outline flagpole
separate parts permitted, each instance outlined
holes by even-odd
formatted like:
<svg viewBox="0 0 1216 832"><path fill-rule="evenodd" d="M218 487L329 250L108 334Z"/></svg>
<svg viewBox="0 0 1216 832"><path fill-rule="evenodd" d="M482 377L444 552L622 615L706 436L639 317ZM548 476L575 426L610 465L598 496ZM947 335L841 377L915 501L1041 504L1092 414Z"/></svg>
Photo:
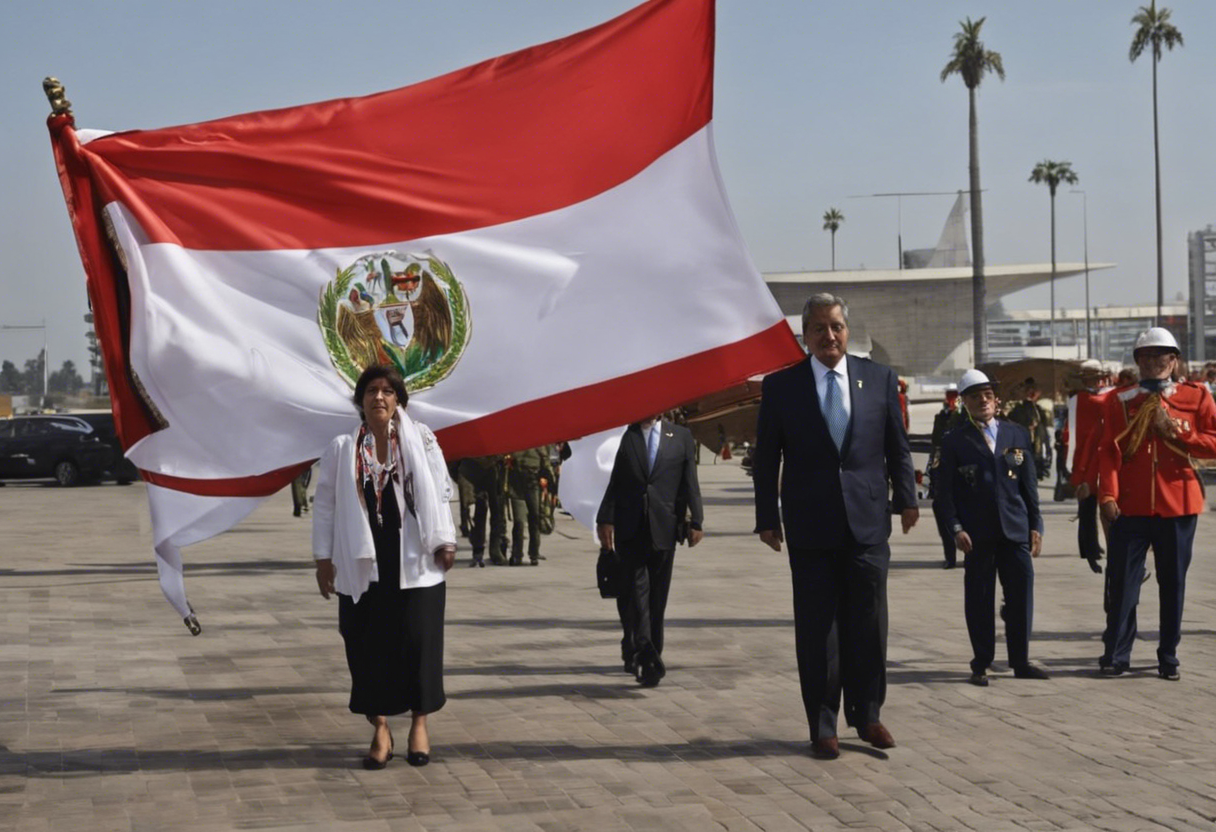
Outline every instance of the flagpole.
<svg viewBox="0 0 1216 832"><path fill-rule="evenodd" d="M92 210L91 184L83 173L79 144L74 135L74 117L62 83L54 76L43 79L43 89L53 112L48 120L56 161L69 213L85 267L91 309L94 313L94 327L100 341L108 341L107 334L118 330L114 299L104 294L99 297L93 292L94 282L105 276L112 280L109 252L105 247L104 234ZM134 440L151 431L146 413L130 413L118 405L128 384L121 363L126 358L119 349L110 349L103 352L103 359L111 365L105 368L111 391L111 403L120 437L128 445L128 428L138 433ZM202 629L197 617L185 596L181 578L180 552L169 542L167 556L156 550L157 564L162 590L182 615L184 624L193 636L201 635ZM176 600L169 595L167 588L181 587L181 594Z"/></svg>

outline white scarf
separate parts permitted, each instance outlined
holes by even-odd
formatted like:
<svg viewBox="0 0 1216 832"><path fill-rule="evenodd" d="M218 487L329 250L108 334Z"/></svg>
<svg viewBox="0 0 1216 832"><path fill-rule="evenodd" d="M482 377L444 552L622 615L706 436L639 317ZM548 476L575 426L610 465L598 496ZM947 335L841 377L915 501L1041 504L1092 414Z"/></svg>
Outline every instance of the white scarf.
<svg viewBox="0 0 1216 832"><path fill-rule="evenodd" d="M421 541L425 553L432 555L443 546L455 544L454 536L448 531L452 525L449 503L450 495L446 468L438 470L431 467L432 460L442 455L431 455L427 453L428 444L435 442L434 436L427 430L424 434L402 408L398 407L395 416L398 426L398 444L405 471L413 473L414 498ZM438 483L443 483L442 489Z"/></svg>

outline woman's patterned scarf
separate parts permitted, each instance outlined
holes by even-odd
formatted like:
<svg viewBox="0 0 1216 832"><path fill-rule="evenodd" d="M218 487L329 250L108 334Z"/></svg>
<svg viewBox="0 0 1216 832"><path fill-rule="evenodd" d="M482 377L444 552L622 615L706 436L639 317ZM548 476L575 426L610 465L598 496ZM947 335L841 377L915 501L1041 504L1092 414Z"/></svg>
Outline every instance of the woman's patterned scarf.
<svg viewBox="0 0 1216 832"><path fill-rule="evenodd" d="M400 480L398 465L400 454L398 443L396 418L389 422L389 432L387 462L381 467L373 485L376 497L376 517L378 525L383 525L382 510L382 496L384 488L391 478L395 482ZM357 447L356 462L356 479L364 489L373 477L377 467L375 437L365 422L360 429L356 442Z"/></svg>

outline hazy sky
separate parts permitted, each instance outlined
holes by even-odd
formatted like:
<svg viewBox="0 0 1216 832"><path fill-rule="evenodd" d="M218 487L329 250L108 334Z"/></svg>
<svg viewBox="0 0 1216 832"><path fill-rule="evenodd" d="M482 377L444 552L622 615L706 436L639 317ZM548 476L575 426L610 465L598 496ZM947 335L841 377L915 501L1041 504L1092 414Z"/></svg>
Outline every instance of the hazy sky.
<svg viewBox="0 0 1216 832"><path fill-rule="evenodd" d="M714 131L727 190L753 257L761 271L829 268L829 240L820 218L828 207L840 207L847 219L837 235L837 267L896 267L897 208L894 200L850 199L853 195L900 191L950 191L967 187L967 95L960 78L938 81L960 19L987 15L984 43L1003 55L1008 80L987 79L978 100L988 264L1046 262L1050 258L1048 189L1026 182L1033 165L1044 158L1071 161L1088 193L1089 259L1119 264L1092 277L1093 304L1153 303L1155 278L1150 57L1127 60L1137 0L1003 0L985 3L944 0L719 0ZM0 325L48 322L51 364L56 369L66 357L86 368L84 279L51 157L41 79L51 73L65 83L79 126L117 130L152 128L399 87L475 62L596 25L635 5L631 0L343 0L57 3L3 0L0 17L5 44L0 56ZM1216 221L1216 7L1208 0L1167 1L1187 45L1165 56L1159 67L1166 298L1186 289L1186 233ZM905 248L933 246L951 204L951 196L903 200L902 229ZM1057 198L1059 260L1082 260L1082 197L1063 192ZM41 333L0 332L0 357L21 364L41 347ZM1057 285L1059 304L1083 304L1083 280L1074 277ZM1007 298L1010 308L1046 307L1044 286Z"/></svg>

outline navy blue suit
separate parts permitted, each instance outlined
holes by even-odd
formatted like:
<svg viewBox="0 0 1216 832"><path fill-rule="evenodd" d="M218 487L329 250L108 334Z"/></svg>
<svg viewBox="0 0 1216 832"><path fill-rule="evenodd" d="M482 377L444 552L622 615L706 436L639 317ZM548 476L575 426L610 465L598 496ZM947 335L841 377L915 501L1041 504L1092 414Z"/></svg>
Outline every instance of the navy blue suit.
<svg viewBox="0 0 1216 832"><path fill-rule="evenodd" d="M983 673L990 665L995 655L995 582L999 575L1006 602L1006 639L1010 666L1016 668L1027 666L1029 637L1033 614L1033 569L1030 549L1031 531L1042 533L1043 525L1039 507L1033 450L1029 433L1024 427L1009 421L999 421L995 449L990 451L981 429L969 421L944 435L938 469L935 509L951 532L965 531L972 540L972 551L965 556L964 603L966 620L974 656L971 665L973 673Z"/></svg>
<svg viewBox="0 0 1216 832"><path fill-rule="evenodd" d="M847 725L861 728L878 720L886 689L887 598L886 587L892 512L916 506L914 471L898 398L897 377L891 369L865 359L846 356L851 414L841 449L836 449L820 406L810 359L764 378L753 467L758 532L783 528L792 572L796 646L801 687L812 739L834 737L842 687Z"/></svg>

